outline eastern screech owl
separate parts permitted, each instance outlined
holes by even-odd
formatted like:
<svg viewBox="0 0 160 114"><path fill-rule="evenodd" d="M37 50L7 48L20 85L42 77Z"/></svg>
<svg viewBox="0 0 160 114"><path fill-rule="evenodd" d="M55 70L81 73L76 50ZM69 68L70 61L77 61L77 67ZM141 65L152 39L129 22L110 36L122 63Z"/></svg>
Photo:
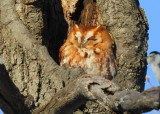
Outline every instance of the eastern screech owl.
<svg viewBox="0 0 160 114"><path fill-rule="evenodd" d="M81 26L75 25L74 25L68 36L68 37L65 43L61 46L60 51L60 64L61 66L65 64L68 67L80 67L84 69L86 73L91 74L95 74L103 76L108 79L109 79L116 74L116 63L114 49L113 51L114 46L114 42L110 33L102 26L96 26L98 27L92 26L87 26L79 25Z"/></svg>

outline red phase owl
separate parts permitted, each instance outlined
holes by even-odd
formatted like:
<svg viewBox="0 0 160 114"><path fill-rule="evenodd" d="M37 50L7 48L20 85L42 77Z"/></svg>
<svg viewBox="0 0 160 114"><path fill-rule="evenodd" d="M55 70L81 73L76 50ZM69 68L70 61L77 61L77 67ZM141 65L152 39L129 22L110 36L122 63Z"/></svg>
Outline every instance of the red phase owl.
<svg viewBox="0 0 160 114"><path fill-rule="evenodd" d="M103 76L108 79L111 79L111 76L114 76L116 73L116 63L114 49L114 42L110 33L102 26L96 26L98 27L92 26L87 26L79 25L81 26L75 25L74 26L70 32L66 41L61 47L60 50L60 65L66 65L69 67L80 67L84 69L87 74L94 74Z"/></svg>

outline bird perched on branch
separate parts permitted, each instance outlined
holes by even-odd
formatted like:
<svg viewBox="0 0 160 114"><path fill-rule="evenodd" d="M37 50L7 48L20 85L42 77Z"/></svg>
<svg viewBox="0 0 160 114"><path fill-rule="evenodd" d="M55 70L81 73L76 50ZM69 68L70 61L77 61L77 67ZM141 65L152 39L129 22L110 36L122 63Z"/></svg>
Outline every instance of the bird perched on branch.
<svg viewBox="0 0 160 114"><path fill-rule="evenodd" d="M107 79L109 79L115 75L116 73L116 60L114 50L114 42L112 38L112 36L108 30L107 30L102 26L87 26L79 25L81 26L75 25L74 25L68 36L67 40L66 41L62 46L60 49L60 64L63 65L67 65L67 67L80 67L84 69L88 74L94 74L103 76Z"/></svg>
<svg viewBox="0 0 160 114"><path fill-rule="evenodd" d="M150 64L153 71L155 75L155 76L159 83L160 83L160 52L154 51L150 53L147 57L147 63Z"/></svg>

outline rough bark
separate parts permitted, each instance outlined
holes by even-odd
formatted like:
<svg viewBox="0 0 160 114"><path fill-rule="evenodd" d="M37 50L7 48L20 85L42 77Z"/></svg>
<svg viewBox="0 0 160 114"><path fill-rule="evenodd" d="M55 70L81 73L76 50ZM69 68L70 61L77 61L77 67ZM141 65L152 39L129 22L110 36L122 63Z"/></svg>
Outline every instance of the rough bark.
<svg viewBox="0 0 160 114"><path fill-rule="evenodd" d="M0 101L1 99L0 108L2 108L5 112L7 114L22 113L26 114L24 113L28 113L30 112L26 105L24 104L25 100L25 97L23 97L16 86L14 84L10 78L8 72L6 70L5 66L1 64L0 65ZM30 99L30 103L32 106L33 100L33 99Z"/></svg>
<svg viewBox="0 0 160 114"><path fill-rule="evenodd" d="M144 58L146 56L147 44L148 34L147 32L148 28L146 20L144 20L145 16L142 12L142 11L137 0L110 0L106 2L105 0L97 0L97 3L99 7L103 17L103 21L105 25L109 27L115 40L116 44L116 52L118 63L119 63L117 76L113 79L125 88L131 89L135 89L141 92L144 88L144 79L146 72L146 62Z"/></svg>
<svg viewBox="0 0 160 114"><path fill-rule="evenodd" d="M67 4L68 0L62 0L62 5L64 13L65 18L70 27L68 28L70 29L74 23L78 23L84 25L97 25L102 24L106 26L111 32L115 41L116 45L116 53L118 65L118 71L117 75L113 80L118 83L125 89L135 89L139 91L143 91L146 71L146 60L144 59L146 55L147 45L148 33L147 35L148 26L143 10L139 7L139 2L134 0L130 1L131 0L118 0L120 1L114 0L89 0L81 1L69 0L70 2L71 3ZM86 106L83 111L90 113L97 112L97 105L93 104L89 102ZM100 108L99 107L98 112L104 112L104 108ZM82 11L81 16L75 14L79 14L79 10L80 10ZM89 109L92 112L88 112ZM81 4L83 4L83 8L82 6ZM78 11L77 9L78 7L79 9ZM64 6L63 4L64 1Z"/></svg>
<svg viewBox="0 0 160 114"><path fill-rule="evenodd" d="M50 100L54 93L64 86L64 85L68 83L67 81L68 79L73 80L73 78L78 76L84 72L78 68L76 68L73 70L69 70L66 68L59 67L51 57L48 52L45 46L42 45L38 40L34 38L34 36L30 31L19 18L19 17L15 11L14 5L14 1L10 0L7 1L2 1L2 17L3 23L2 21L3 26L2 37L3 43L2 52L2 56L4 63L6 67L9 72L10 76L15 84L20 90L21 94L22 92L24 96L26 96L30 95L34 97L34 106L38 106L41 103L45 101ZM69 78L69 74L73 76ZM4 48L6 47L11 47L9 48ZM25 4L20 4L23 5Z"/></svg>
<svg viewBox="0 0 160 114"><path fill-rule="evenodd" d="M141 114L141 113L150 111L153 109L157 109L157 111L160 107L160 87L154 87L145 91L141 93L137 91L133 90L121 90L119 86L110 81L98 76L96 76L84 75L68 85L68 86L56 93L55 95L48 104L38 110L37 110L33 113L45 113L66 114L70 114L74 112L79 106L83 104L87 101L89 100L100 103L100 104L112 113L116 114L120 114L127 111L133 114Z"/></svg>
<svg viewBox="0 0 160 114"><path fill-rule="evenodd" d="M144 59L146 55L147 43L147 24L143 13L139 6L138 2L127 0L107 0L109 1L101 0L85 0L87 1L70 0L69 6L71 10L66 9L58 0L42 1L31 0L27 1L23 0L2 0L1 5L2 36L0 40L1 45L0 48L0 57L2 58L8 72L9 76L7 80L10 78L13 84L17 89L14 94L18 94L17 99L20 99L20 105L16 110L20 108L25 112L31 111L41 107L47 103L50 107L51 100L55 93L84 73L82 69L77 68L69 69L58 66L58 50L66 37L67 33L74 23L89 25L94 25L103 24L111 31L115 41L117 49L116 50L117 60L119 63L117 76L113 80L123 88L134 89L142 91L144 87L144 78L146 71L146 63ZM9 96L4 97L6 95L1 94L4 104L7 104L6 100ZM4 111L17 112L10 107L8 108L3 108ZM89 105L88 103L87 112L90 113L95 113ZM62 2L66 2L68 0L62 0ZM106 111L102 109L103 114ZM0 106L5 106L0 103ZM99 113L100 109L97 110ZM60 93L59 91L56 95ZM5 100L3 100L3 96ZM97 105L95 105L96 109Z"/></svg>
<svg viewBox="0 0 160 114"><path fill-rule="evenodd" d="M99 76L89 75L83 75L75 80L64 88L57 92L51 100L42 106L32 112L35 114L48 114L52 113L57 114L70 114L74 112L79 106L83 104L89 100L100 103L100 104L108 110L113 113L115 112L119 114L126 111L130 112L133 114L140 114L140 113L149 111L153 109L159 109L160 107L160 87L155 87L147 90L141 93L134 90L123 90L116 84L111 81ZM16 113L30 113L30 111L26 105L29 106L34 103L33 102L33 98L32 97L25 98L20 94L18 90L10 79L8 74L4 66L5 65L0 65L0 80L1 84L0 88L1 108L4 109L5 113L9 114Z"/></svg>

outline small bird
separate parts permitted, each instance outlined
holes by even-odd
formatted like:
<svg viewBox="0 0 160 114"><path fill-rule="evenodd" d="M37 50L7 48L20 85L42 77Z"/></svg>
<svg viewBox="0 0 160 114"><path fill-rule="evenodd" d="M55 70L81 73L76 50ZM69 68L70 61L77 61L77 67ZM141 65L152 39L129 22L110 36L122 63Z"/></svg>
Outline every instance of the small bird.
<svg viewBox="0 0 160 114"><path fill-rule="evenodd" d="M153 71L155 75L155 76L159 83L160 83L160 52L154 51L152 51L147 57L147 63L150 64Z"/></svg>

